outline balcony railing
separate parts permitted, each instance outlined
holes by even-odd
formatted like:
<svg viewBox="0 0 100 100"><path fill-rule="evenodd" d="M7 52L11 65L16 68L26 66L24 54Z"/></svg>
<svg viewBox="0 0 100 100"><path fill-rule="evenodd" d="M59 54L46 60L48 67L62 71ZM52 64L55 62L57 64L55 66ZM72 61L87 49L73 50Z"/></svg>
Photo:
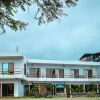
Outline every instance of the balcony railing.
<svg viewBox="0 0 100 100"><path fill-rule="evenodd" d="M100 78L100 74L96 75L97 74L93 75L89 75L83 74L77 75L69 74L65 74L64 77L58 77L59 75L56 76L55 74L55 77L54 76L50 77L46 76L47 75L43 75L39 76L41 75L30 74L26 74L26 77L35 78L96 78Z"/></svg>
<svg viewBox="0 0 100 100"><path fill-rule="evenodd" d="M14 71L8 72L10 71L2 71L4 70L0 69L0 75L11 75L18 74L22 74L23 70L22 68L15 68Z"/></svg>

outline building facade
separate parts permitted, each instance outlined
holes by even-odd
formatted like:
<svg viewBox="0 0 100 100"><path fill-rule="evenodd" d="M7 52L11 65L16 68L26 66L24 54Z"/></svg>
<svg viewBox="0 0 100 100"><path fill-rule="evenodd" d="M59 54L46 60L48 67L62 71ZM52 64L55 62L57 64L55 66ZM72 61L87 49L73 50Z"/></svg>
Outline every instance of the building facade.
<svg viewBox="0 0 100 100"><path fill-rule="evenodd" d="M61 95L66 94L66 89L64 86L65 84L70 86L71 89L70 92L73 93L76 91L75 88L76 85L80 85L83 89L82 93L83 92L84 93L88 91L88 85L92 83L96 85L95 86L98 88L94 91L97 93L99 93L100 92L99 87L100 89L100 62L91 62L73 61L65 61L47 60L41 60L27 59L22 56L0 56L0 95L1 97L6 96L16 96L14 97L24 96L24 92L27 87L30 90L36 85L38 84L40 93L45 93L47 84L52 84L56 87L53 88L52 94L55 95Z"/></svg>
<svg viewBox="0 0 100 100"><path fill-rule="evenodd" d="M100 52L96 52L98 53L87 53L83 55L80 59L82 61L89 61L96 62L100 62Z"/></svg>

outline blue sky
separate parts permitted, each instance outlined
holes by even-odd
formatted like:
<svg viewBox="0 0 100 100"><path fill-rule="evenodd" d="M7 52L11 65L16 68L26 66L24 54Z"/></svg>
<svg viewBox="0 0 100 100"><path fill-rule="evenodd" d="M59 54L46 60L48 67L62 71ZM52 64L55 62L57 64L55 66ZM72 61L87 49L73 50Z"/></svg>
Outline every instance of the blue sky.
<svg viewBox="0 0 100 100"><path fill-rule="evenodd" d="M0 38L0 54L16 53L16 48L18 44L19 50L19 54L21 54L29 58L38 59L47 59L66 60L77 60L85 53L89 53L100 52L100 0L79 0L77 6L72 8L67 8L66 11L68 14L68 16L66 17L62 17L60 22L56 20L56 21L50 23L45 25L38 26L37 22L34 18L34 15L32 7L28 10L30 11L23 12L20 10L18 14L14 17L17 19L20 19L24 21L29 23L29 25L27 26L25 31L19 31L15 32L9 29L6 30L6 34L1 35Z"/></svg>

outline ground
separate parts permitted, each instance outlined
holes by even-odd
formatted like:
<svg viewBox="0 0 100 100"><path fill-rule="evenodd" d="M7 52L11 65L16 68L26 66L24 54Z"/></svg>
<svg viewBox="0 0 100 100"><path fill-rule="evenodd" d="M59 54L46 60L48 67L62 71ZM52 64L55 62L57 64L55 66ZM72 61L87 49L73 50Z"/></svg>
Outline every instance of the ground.
<svg viewBox="0 0 100 100"><path fill-rule="evenodd" d="M84 97L80 98L67 98L63 97L65 98L0 98L0 100L100 100L100 98L96 98L98 97L94 98L82 98Z"/></svg>

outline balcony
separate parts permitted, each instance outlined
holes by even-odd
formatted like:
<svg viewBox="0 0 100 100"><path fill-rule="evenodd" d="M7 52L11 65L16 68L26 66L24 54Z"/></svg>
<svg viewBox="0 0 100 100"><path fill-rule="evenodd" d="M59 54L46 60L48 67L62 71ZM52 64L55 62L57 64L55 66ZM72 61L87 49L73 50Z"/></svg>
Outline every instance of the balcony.
<svg viewBox="0 0 100 100"><path fill-rule="evenodd" d="M39 82L46 81L44 82L49 81L53 81L51 82L55 81L58 82L56 81L61 82L62 81L63 82L67 81L68 82L69 81L70 82L74 81L73 82L77 81L75 82L81 82L86 81L84 82L88 81L86 82L90 81L92 82L93 81L100 82L100 75L91 75L93 76L89 75L91 76L87 75L81 75L81 74L76 76L67 74L63 76L65 77L63 78L55 77L47 78L45 75L40 77L33 77L32 73L31 75L29 74L26 75L26 80L29 81L35 81Z"/></svg>
<svg viewBox="0 0 100 100"><path fill-rule="evenodd" d="M6 71L2 71L0 68L0 79L20 79L21 78L22 79L24 74L23 73L23 69L21 68L15 68L14 71L10 72Z"/></svg>

